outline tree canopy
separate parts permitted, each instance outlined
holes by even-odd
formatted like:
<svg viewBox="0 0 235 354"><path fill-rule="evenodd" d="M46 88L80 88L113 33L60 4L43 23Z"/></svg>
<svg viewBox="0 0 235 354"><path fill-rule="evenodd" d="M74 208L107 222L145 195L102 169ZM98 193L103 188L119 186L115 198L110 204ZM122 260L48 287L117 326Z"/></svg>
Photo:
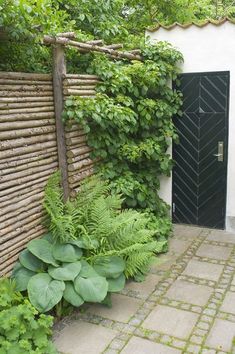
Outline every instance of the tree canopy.
<svg viewBox="0 0 235 354"><path fill-rule="evenodd" d="M102 38L108 43L122 42L128 47L136 47L143 38L145 29L159 22L169 24L176 22L185 23L204 20L209 18L218 19L226 16L235 17L235 0L138 0L46 0L0 0L0 40L1 36L1 30L8 34L8 41L1 41L0 48L0 69L9 70L40 70L47 71L50 64L48 53L48 49L41 45L43 35L74 30L81 41L95 38Z"/></svg>

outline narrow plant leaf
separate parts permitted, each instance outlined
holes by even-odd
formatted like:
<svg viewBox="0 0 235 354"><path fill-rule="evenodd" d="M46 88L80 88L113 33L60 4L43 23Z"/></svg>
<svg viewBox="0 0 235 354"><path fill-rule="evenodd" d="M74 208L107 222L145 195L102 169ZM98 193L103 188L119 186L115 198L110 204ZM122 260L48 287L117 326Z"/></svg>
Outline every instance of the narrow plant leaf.
<svg viewBox="0 0 235 354"><path fill-rule="evenodd" d="M66 262L75 262L81 258L82 256L82 250L79 248L70 244L55 244L52 249L52 253L54 258L59 261Z"/></svg>
<svg viewBox="0 0 235 354"><path fill-rule="evenodd" d="M84 301L81 297L75 290L74 286L72 282L66 282L65 285L65 290L63 296L66 301L76 307L77 307L81 306L84 302Z"/></svg>
<svg viewBox="0 0 235 354"><path fill-rule="evenodd" d="M87 278L83 278L79 276L75 279L74 284L74 286L77 293L82 297L84 301L91 302L99 302L103 301L107 294L108 288L108 284L105 278L99 276Z"/></svg>
<svg viewBox="0 0 235 354"><path fill-rule="evenodd" d="M62 266L58 267L49 266L48 271L49 275L53 278L57 280L62 280L67 281L71 280L73 281L79 273L81 269L81 262L77 261L79 262L69 263L63 263Z"/></svg>
<svg viewBox="0 0 235 354"><path fill-rule="evenodd" d="M40 312L47 312L53 308L61 299L63 295L65 288L65 283L62 281L52 279L48 274L44 273L40 273L33 276L30 280L27 288L30 301L35 308Z"/></svg>
<svg viewBox="0 0 235 354"><path fill-rule="evenodd" d="M43 265L44 263L30 252L27 248L20 253L19 260L22 265L26 268L32 271L36 272L43 269Z"/></svg>
<svg viewBox="0 0 235 354"><path fill-rule="evenodd" d="M108 291L111 292L118 292L122 290L125 286L125 277L123 273L119 276L120 277L114 279L110 278L107 279L108 285Z"/></svg>
<svg viewBox="0 0 235 354"><path fill-rule="evenodd" d="M37 239L29 242L27 247L30 252L38 258L46 263L51 264L55 266L57 266L59 265L54 258L52 254L52 246L47 240L43 239Z"/></svg>
<svg viewBox="0 0 235 354"><path fill-rule="evenodd" d="M94 264L94 268L97 273L102 276L108 278L118 278L125 268L125 264L124 260L120 257L116 256L111 256L107 257L101 257L95 260Z"/></svg>
<svg viewBox="0 0 235 354"><path fill-rule="evenodd" d="M18 262L17 262L12 272L12 277L15 281L16 285L16 291L25 291L27 288L28 282L35 274L36 273L24 267Z"/></svg>

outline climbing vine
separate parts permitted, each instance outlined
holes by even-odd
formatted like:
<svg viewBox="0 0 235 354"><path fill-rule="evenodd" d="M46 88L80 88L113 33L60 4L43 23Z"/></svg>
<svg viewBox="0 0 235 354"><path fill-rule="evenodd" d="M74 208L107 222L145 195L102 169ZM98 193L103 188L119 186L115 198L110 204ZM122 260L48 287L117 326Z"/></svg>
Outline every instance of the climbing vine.
<svg viewBox="0 0 235 354"><path fill-rule="evenodd" d="M98 93L95 98L87 98L71 97L66 101L65 114L65 119L69 121L75 120L82 125L88 136L88 144L93 148L92 157L98 158L97 169L105 178L111 181L114 189L125 196L125 206L143 209L150 211L156 216L166 217L167 213L167 207L157 194L160 187L159 177L163 175L169 176L173 165L171 157L168 151L172 139L176 141L177 137L172 120L173 115L180 114L181 94L170 87L171 80L177 80L178 68L177 64L183 60L181 53L165 42L159 42L155 45L144 45L141 52L144 61L111 61L105 55L96 54L87 72L98 75L102 80L97 89Z"/></svg>

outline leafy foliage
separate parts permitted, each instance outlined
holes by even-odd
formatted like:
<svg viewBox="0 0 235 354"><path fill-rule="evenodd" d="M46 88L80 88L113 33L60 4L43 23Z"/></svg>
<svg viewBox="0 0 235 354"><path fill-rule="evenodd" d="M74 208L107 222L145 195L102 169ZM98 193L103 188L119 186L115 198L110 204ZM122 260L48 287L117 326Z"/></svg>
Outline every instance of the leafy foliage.
<svg viewBox="0 0 235 354"><path fill-rule="evenodd" d="M35 353L40 354L56 354L57 352L49 339L51 335L51 327L54 319L50 316L47 316L43 314L39 315L37 310L30 304L28 300L23 297L20 293L15 290L15 283L11 280L2 278L0 281L0 352L8 354L14 353L15 354L23 354L27 353L31 354Z"/></svg>
<svg viewBox="0 0 235 354"><path fill-rule="evenodd" d="M157 216L167 216L167 207L159 197L158 192L160 187L159 176L164 175L169 176L172 166L172 161L168 149L171 143L171 139L176 140L177 138L172 121L172 116L180 113L181 97L179 93L169 87L169 82L176 79L178 71L177 65L182 59L181 54L167 43L160 42L153 46L146 45L141 49L145 62L134 61L130 64L123 61L113 62L102 55L96 55L89 71L98 75L103 80L98 89L98 93L95 99L74 97L69 98L66 103L65 118L69 123L75 120L81 125L88 134L88 143L93 149L92 157L101 158L101 162L97 164L97 168L104 178L109 180L113 189L125 197L124 206L145 209L147 208Z"/></svg>

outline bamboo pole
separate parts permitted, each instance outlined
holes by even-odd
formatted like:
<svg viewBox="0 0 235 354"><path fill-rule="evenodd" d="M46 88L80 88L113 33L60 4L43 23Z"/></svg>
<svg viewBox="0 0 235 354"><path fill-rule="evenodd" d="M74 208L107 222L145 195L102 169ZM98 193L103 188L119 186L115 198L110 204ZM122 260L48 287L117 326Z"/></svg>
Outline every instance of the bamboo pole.
<svg viewBox="0 0 235 354"><path fill-rule="evenodd" d="M15 203L4 206L1 205L0 214L0 218L1 222L0 229L3 228L3 224L9 219L16 217L19 213L20 215L24 212L36 206L41 206L42 208L42 201L44 194L44 190L37 187L38 188L34 189L34 193L24 195L22 198L18 199L15 198Z"/></svg>
<svg viewBox="0 0 235 354"><path fill-rule="evenodd" d="M43 158L51 156L57 156L57 152L56 145L54 147L46 148L47 149L42 149L38 151L24 154L20 160L18 157L19 156L13 156L8 158L4 158L0 160L0 169L3 168L14 167L23 164L33 161Z"/></svg>
<svg viewBox="0 0 235 354"><path fill-rule="evenodd" d="M39 127L43 127L52 125L55 123L55 119L34 120L24 121L15 121L10 124L8 123L10 122L2 122L0 118L1 125L0 123L0 132L3 131L8 131L13 128L16 129L30 128Z"/></svg>
<svg viewBox="0 0 235 354"><path fill-rule="evenodd" d="M44 91L10 91L0 90L0 97L3 98L10 98L12 97L17 98L22 97L26 98L31 97L46 97L51 96L52 98L53 92L52 90Z"/></svg>
<svg viewBox="0 0 235 354"><path fill-rule="evenodd" d="M49 113L53 112L54 113L54 105L46 105L46 107L43 103L43 106L37 107L35 107L35 105L30 106L32 107L27 107L21 108L22 106L20 108L16 107L13 109L11 109L7 107L3 110L0 110L0 115L7 115L24 114L35 113L39 113L39 114L44 112ZM54 114L52 115L54 116Z"/></svg>
<svg viewBox="0 0 235 354"><path fill-rule="evenodd" d="M43 154L35 156L30 158L14 160L9 162L8 160L5 162L0 161L0 176L1 176L16 172L22 169L26 169L32 167L34 163L35 164L39 163L39 164L43 161L49 161L49 159L56 159L57 157L57 151L46 153L43 150Z"/></svg>
<svg viewBox="0 0 235 354"><path fill-rule="evenodd" d="M16 91L25 91L25 93L29 91L31 92L32 91L38 92L45 91L52 91L52 84L50 85L16 85L18 84L12 85L2 84L1 86L1 90Z"/></svg>
<svg viewBox="0 0 235 354"><path fill-rule="evenodd" d="M95 162L91 159L90 158L86 158L86 159L81 160L78 162L70 164L68 168L69 172L69 176L72 176L72 174L76 173L81 169L86 166L94 165Z"/></svg>
<svg viewBox="0 0 235 354"><path fill-rule="evenodd" d="M93 90L93 92L96 88L96 85L86 86L80 86L82 85L77 86L67 85L69 86L64 85L64 92L66 93L65 89L66 90L69 90L67 89L74 90L78 90L83 91L83 90L87 91L88 89L88 91Z"/></svg>
<svg viewBox="0 0 235 354"><path fill-rule="evenodd" d="M78 162L82 160L90 157L90 153L89 152L84 154L78 155L76 157L70 158L67 159L68 162L68 166L70 166L70 165Z"/></svg>
<svg viewBox="0 0 235 354"><path fill-rule="evenodd" d="M63 91L64 95L75 96L93 96L97 93L96 92L95 90L82 90L68 89L64 89Z"/></svg>
<svg viewBox="0 0 235 354"><path fill-rule="evenodd" d="M99 77L97 75L83 74L69 74L65 73L67 74L63 74L63 78L66 79L73 79L77 80L79 79L84 80L88 79L89 80L99 80Z"/></svg>
<svg viewBox="0 0 235 354"><path fill-rule="evenodd" d="M39 215L35 215L28 220L27 219L27 223L23 225L13 232L8 234L1 237L0 238L0 245L1 243L4 250L9 245L5 245L6 241L13 239L23 233L24 233L29 230L29 229L39 225L42 222L43 218L39 213Z"/></svg>
<svg viewBox="0 0 235 354"><path fill-rule="evenodd" d="M67 132L65 132L66 140L70 138L72 138L85 135L84 130L80 130L76 129L78 130Z"/></svg>
<svg viewBox="0 0 235 354"><path fill-rule="evenodd" d="M39 178L44 176L47 175L47 176L55 170L58 166L57 162L54 162L47 166L41 166L33 168L31 171L27 171L28 173L26 176L24 173L16 179L10 181L2 182L0 185L0 191L3 191L7 189L15 186L20 185L26 182L33 180L34 176L35 178L39 177Z"/></svg>
<svg viewBox="0 0 235 354"><path fill-rule="evenodd" d="M14 105L17 103L21 103L22 105L25 101L26 104L29 104L29 102L44 102L42 103L49 102L53 102L53 97L52 95L50 96L46 96L40 97L42 96L28 97L0 97L0 104L13 103Z"/></svg>
<svg viewBox="0 0 235 354"><path fill-rule="evenodd" d="M32 234L24 239L21 240L9 247L0 253L0 257L8 253L8 252L11 253L11 252L16 250L16 253L18 253L20 248L20 250L24 248L24 247L30 240L40 236L44 234L42 233L46 233L46 228L42 226L39 226L37 230L35 227L33 234ZM35 231L36 230L38 231Z"/></svg>
<svg viewBox="0 0 235 354"><path fill-rule="evenodd" d="M76 145L82 143L87 142L87 135L85 134L83 135L81 135L79 136L66 139L66 144L69 146Z"/></svg>
<svg viewBox="0 0 235 354"><path fill-rule="evenodd" d="M68 46L70 46L83 50L93 51L107 54L112 56L113 57L118 58L122 58L132 60L142 60L141 56L132 54L127 52L118 52L117 50L104 47L98 47L100 46L74 41L66 38L58 37L44 36L44 43L57 44Z"/></svg>
<svg viewBox="0 0 235 354"><path fill-rule="evenodd" d="M37 138L32 145L26 146L22 146L14 148L10 148L10 150L6 150L2 152L0 152L0 160L12 157L14 157L14 159L19 156L26 155L29 153L38 151L42 151L47 148L56 147L56 142L54 138L53 141L50 137L50 134L43 136L44 142L43 147L41 143L36 143L40 140L38 135ZM23 144L25 140L23 138L22 142ZM33 139L34 140L35 136ZM48 136L48 141L47 139Z"/></svg>
<svg viewBox="0 0 235 354"><path fill-rule="evenodd" d="M52 125L50 126L42 127L30 128L22 129L7 131L0 132L0 140L14 139L15 138L33 136L43 134L50 133L55 131L55 127ZM12 127L13 129L15 128L13 127Z"/></svg>
<svg viewBox="0 0 235 354"><path fill-rule="evenodd" d="M52 163L57 162L57 156L55 155L54 157L50 157L45 159L40 159L40 160L16 167L15 167L8 169L7 168L0 172L0 183L8 180L9 181L13 179L17 178L18 175L21 176L28 174L30 174L32 168L40 166L43 166Z"/></svg>
<svg viewBox="0 0 235 354"><path fill-rule="evenodd" d="M14 139L10 140L7 140L0 142L0 160L4 159L6 157L14 157L14 151L17 153L17 149L22 149L18 151L21 153L18 155L23 155L28 153L30 151L37 147L39 143L50 143L51 148L52 146L56 146L56 137L55 133L48 133L50 134L39 135L31 137L19 138ZM37 149L37 151L43 151L43 146L41 145L40 149ZM14 149L12 152L11 149Z"/></svg>
<svg viewBox="0 0 235 354"><path fill-rule="evenodd" d="M76 157L77 155L87 153L87 152L91 152L92 150L93 149L87 146L84 146L84 147L73 149L72 149L68 151L67 152L67 157L72 158L72 157Z"/></svg>
<svg viewBox="0 0 235 354"><path fill-rule="evenodd" d="M52 85L52 79L51 81L47 81L29 80L22 80L18 78L17 79L13 79L1 78L1 71L0 74L0 84L17 85L22 85L20 84L27 85Z"/></svg>
<svg viewBox="0 0 235 354"><path fill-rule="evenodd" d="M102 82L101 80L95 79L89 79L91 78L85 79L76 79L70 78L72 79L64 79L63 82L64 86L81 86L94 85L94 86L98 83Z"/></svg>
<svg viewBox="0 0 235 354"><path fill-rule="evenodd" d="M35 112L29 113L18 113L7 115L0 115L0 122L13 122L9 124L11 126L16 123L18 122L15 122L19 120L22 121L29 121L41 119L54 119L54 124L55 122L55 115L54 111L51 111L47 112L41 112L33 113ZM43 125L46 123L44 122L41 124Z"/></svg>
<svg viewBox="0 0 235 354"><path fill-rule="evenodd" d="M48 173L42 174L39 176L36 175L32 176L31 180L30 180L26 182L21 182L23 183L17 186L14 186L10 188L0 191L0 195L1 201L7 195L9 199L9 196L16 192L17 192L18 194L21 189L24 193L27 187L32 187L33 189L38 187L42 181L43 182L46 184L46 181L47 183L49 177L53 171L54 170L49 170Z"/></svg>
<svg viewBox="0 0 235 354"><path fill-rule="evenodd" d="M51 81L52 79L52 75L50 74L44 74L30 73L26 73L16 72L18 73L12 72L0 72L0 78L3 79L16 79L25 80L23 79L30 80L47 81Z"/></svg>
<svg viewBox="0 0 235 354"><path fill-rule="evenodd" d="M23 185L22 189L11 192L10 193L6 195L1 197L1 208L4 208L12 204L18 203L21 200L34 194L41 193L39 192L43 191L45 186L47 182L47 178L43 178L43 181L36 181L37 183L35 186L35 181L31 186L27 187L24 187Z"/></svg>

